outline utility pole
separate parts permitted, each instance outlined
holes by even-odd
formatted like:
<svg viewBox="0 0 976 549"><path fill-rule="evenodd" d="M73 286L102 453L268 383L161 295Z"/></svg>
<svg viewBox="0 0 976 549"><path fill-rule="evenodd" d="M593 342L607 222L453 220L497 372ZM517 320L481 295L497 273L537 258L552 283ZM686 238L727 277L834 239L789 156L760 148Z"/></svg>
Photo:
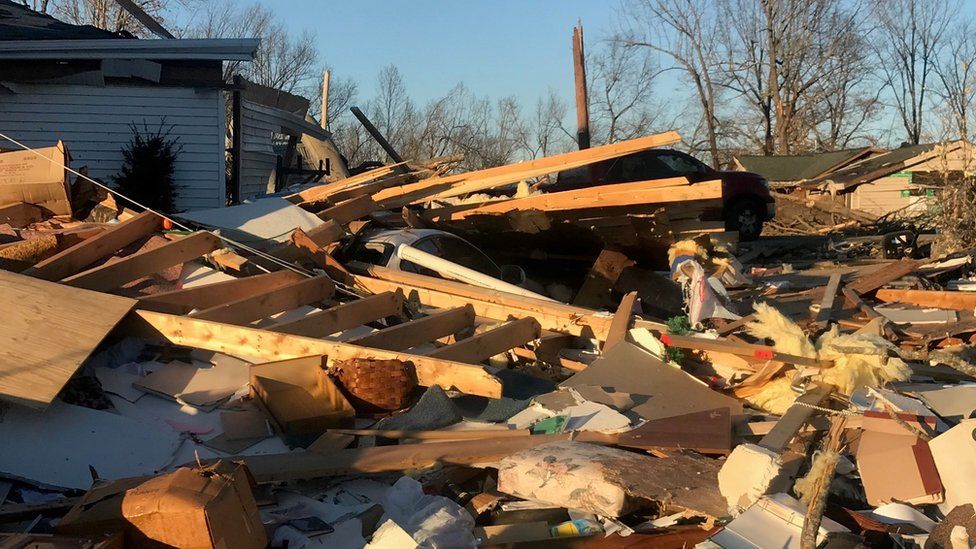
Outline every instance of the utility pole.
<svg viewBox="0 0 976 549"><path fill-rule="evenodd" d="M582 150L590 147L590 136L588 102L582 22L578 19L578 24L573 30L573 53L575 84L575 93L578 130L577 134L578 148Z"/></svg>
<svg viewBox="0 0 976 549"><path fill-rule="evenodd" d="M321 105L320 125L324 130L327 126L327 113L330 77L331 69L326 69L323 74Z"/></svg>

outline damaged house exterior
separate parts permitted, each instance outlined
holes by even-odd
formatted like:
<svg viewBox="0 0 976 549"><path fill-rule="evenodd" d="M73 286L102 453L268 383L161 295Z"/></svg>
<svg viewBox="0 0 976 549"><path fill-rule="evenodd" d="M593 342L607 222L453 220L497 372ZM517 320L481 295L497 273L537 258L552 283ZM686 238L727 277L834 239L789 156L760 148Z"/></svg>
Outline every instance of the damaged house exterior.
<svg viewBox="0 0 976 549"><path fill-rule="evenodd" d="M221 207L226 202L226 101L223 61L251 61L259 44L259 39L178 39L144 40L124 37L92 27L67 24L7 0L0 0L0 131L30 147L46 147L61 140L67 143L73 169L86 167L90 176L110 184L123 164L122 150L132 137L133 126L154 131L162 128L183 147L176 160L174 179L177 183L177 210ZM0 148L13 148L9 143Z"/></svg>

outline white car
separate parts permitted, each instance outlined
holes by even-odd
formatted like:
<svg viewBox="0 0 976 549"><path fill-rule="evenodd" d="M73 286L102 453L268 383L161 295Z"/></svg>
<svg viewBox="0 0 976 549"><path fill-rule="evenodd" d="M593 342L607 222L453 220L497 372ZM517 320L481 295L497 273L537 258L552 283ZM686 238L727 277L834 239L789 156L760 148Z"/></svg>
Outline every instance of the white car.
<svg viewBox="0 0 976 549"><path fill-rule="evenodd" d="M397 230L385 229L371 229L357 236L343 250L340 256L343 262L355 268L355 263L359 263L386 267L392 269L443 278L436 272L399 257L396 252L397 246L404 244L487 275L541 294L545 294L540 285L527 279L524 271L521 267L514 265L499 266L482 251L467 241L451 233L434 229L406 229Z"/></svg>

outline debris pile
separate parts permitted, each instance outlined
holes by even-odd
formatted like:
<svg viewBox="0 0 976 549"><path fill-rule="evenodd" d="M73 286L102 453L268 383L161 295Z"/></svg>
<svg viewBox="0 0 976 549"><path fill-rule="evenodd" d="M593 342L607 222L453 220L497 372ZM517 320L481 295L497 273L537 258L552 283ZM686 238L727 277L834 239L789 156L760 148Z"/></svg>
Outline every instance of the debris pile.
<svg viewBox="0 0 976 549"><path fill-rule="evenodd" d="M162 215L98 198L101 220L78 221L19 192L1 206L6 223L0 291L10 318L0 336L0 544L102 547L162 545L181 547L425 547L526 546L563 541L661 547L971 546L976 537L976 364L972 256L866 259L772 266L760 251L736 251L735 238L711 212L722 205L722 182L663 179L549 193L537 189L511 198L502 191L543 176L671 143L678 134L668 133L476 172L450 173L458 159L398 163L228 208ZM598 248L584 277L549 273L575 296L570 303L513 266L501 267L458 234L507 243L538 237L533 246L581 235ZM632 249L656 248L669 264L651 264ZM69 205L77 186L56 185Z"/></svg>

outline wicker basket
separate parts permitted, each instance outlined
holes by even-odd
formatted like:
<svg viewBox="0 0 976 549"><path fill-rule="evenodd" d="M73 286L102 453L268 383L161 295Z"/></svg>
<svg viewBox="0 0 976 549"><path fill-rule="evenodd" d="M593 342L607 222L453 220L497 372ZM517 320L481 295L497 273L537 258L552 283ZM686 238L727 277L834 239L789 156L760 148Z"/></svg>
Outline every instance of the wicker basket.
<svg viewBox="0 0 976 549"><path fill-rule="evenodd" d="M408 404L412 393L417 386L417 379L413 362L393 360L353 359L344 361L339 360L333 361L331 368L333 374L338 380L354 407L360 412L377 411L392 411L401 409Z"/></svg>

